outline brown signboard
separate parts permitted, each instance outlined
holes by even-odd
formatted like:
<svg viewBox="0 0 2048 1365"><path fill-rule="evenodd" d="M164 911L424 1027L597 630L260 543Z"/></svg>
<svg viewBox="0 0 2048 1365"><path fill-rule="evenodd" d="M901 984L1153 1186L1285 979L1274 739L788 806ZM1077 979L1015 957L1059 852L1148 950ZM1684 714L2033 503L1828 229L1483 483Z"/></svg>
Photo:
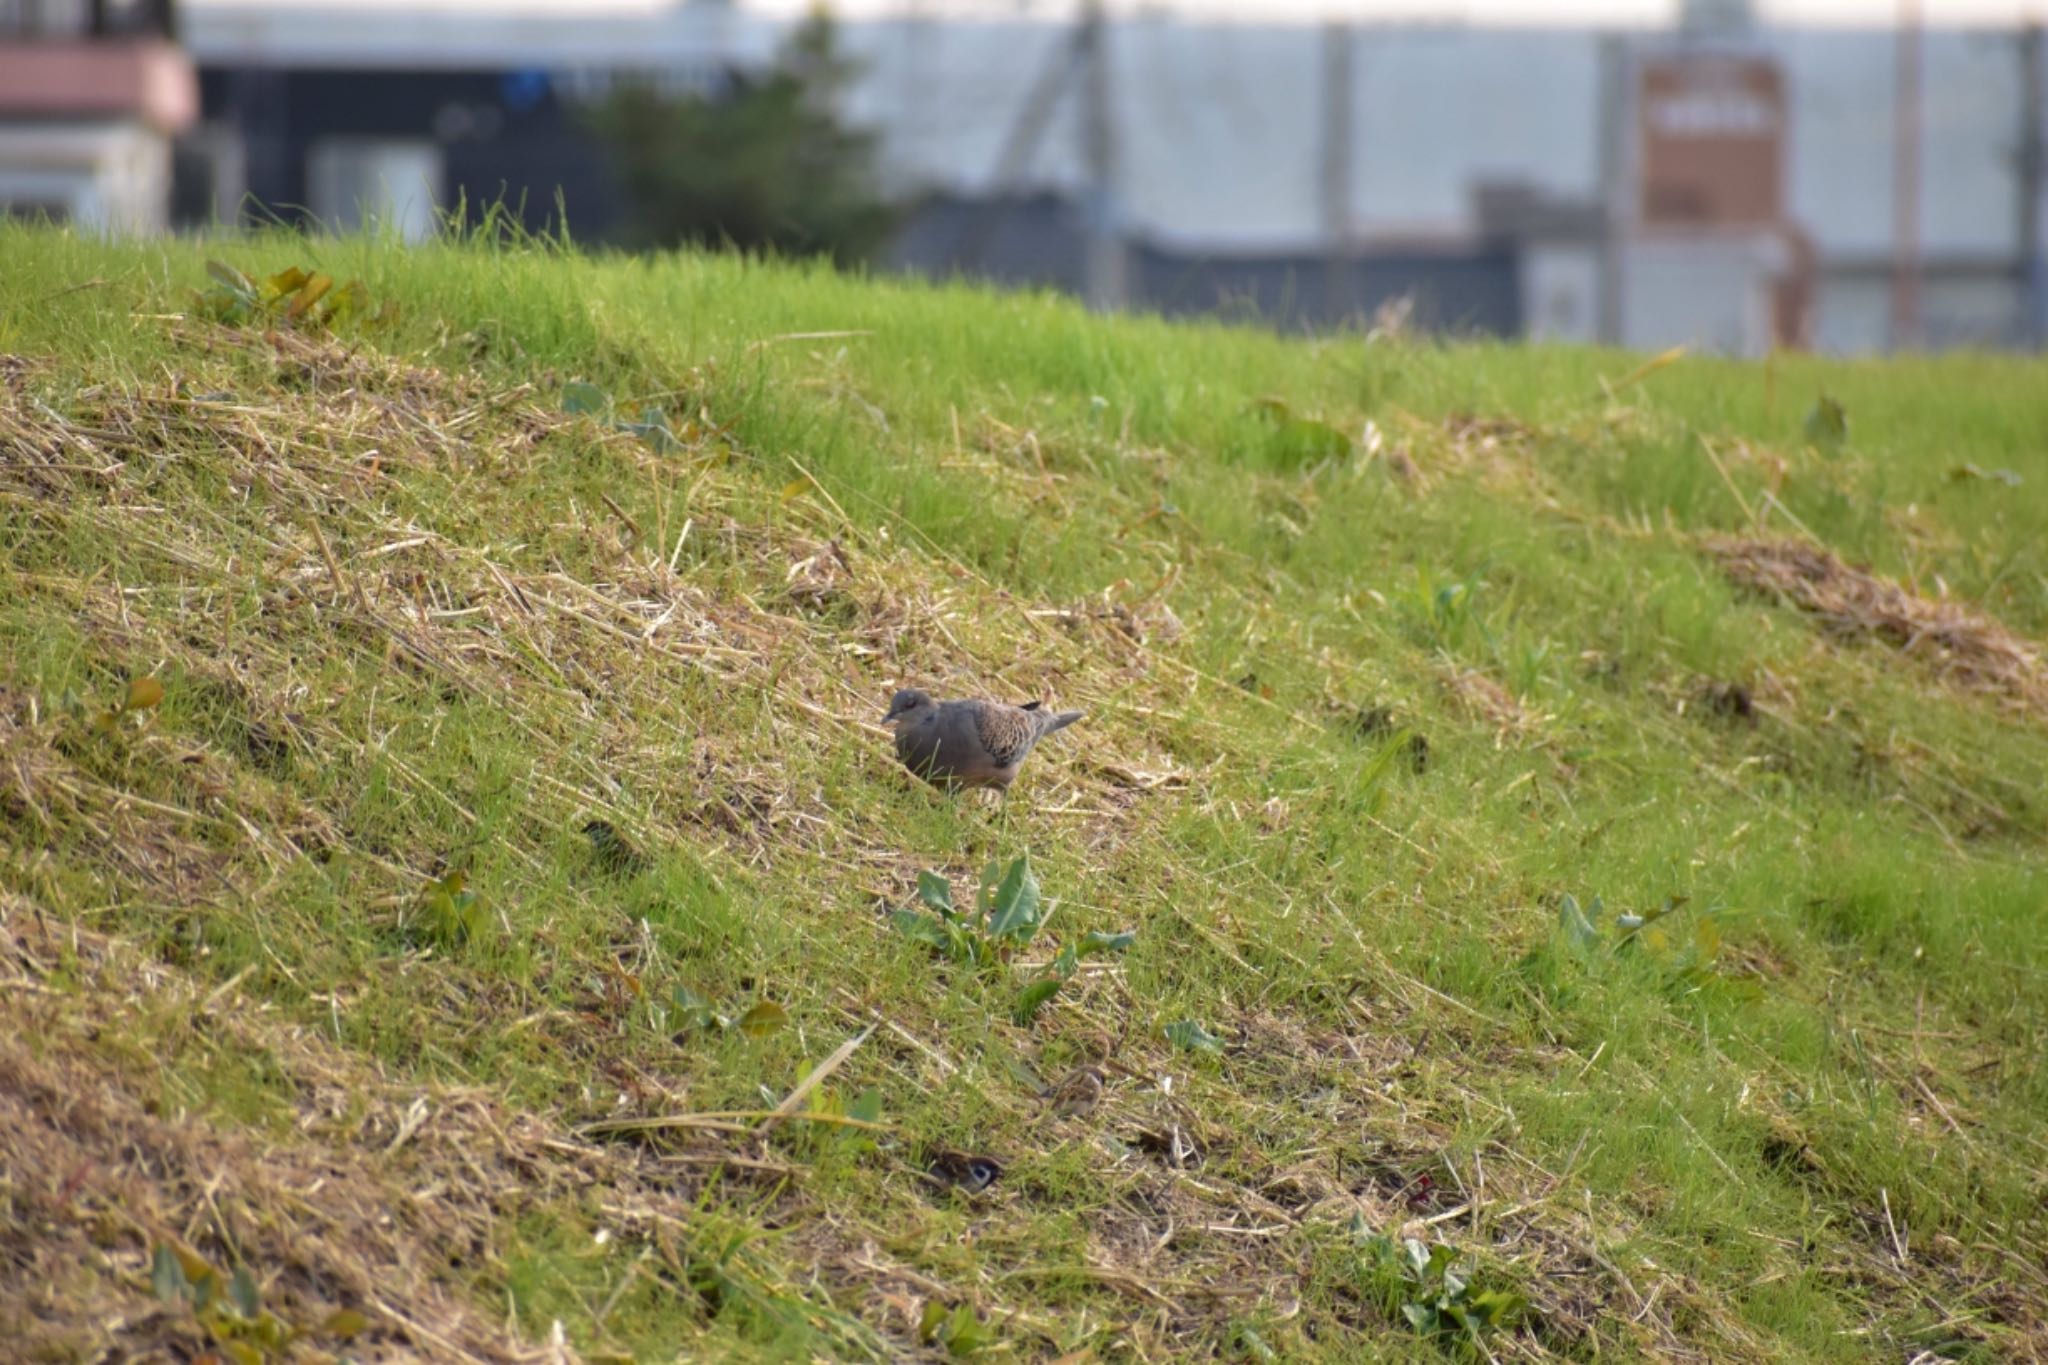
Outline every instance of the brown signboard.
<svg viewBox="0 0 2048 1365"><path fill-rule="evenodd" d="M1764 227L1782 222L1786 102L1783 78L1776 64L1766 59L1712 55L1647 59L1639 69L1637 110L1640 157L1640 219L1645 226Z"/></svg>

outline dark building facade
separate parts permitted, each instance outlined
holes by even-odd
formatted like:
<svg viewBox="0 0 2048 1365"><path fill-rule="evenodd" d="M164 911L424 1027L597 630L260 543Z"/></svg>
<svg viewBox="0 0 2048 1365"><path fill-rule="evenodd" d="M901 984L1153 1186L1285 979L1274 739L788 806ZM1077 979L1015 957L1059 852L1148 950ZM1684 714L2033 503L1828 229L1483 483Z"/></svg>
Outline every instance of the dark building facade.
<svg viewBox="0 0 2048 1365"><path fill-rule="evenodd" d="M494 203L532 232L568 229L582 243L603 246L622 222L627 201L604 148L582 119L582 100L545 71L453 69L359 70L278 66L211 66L200 69L201 131L186 142L178 161L173 215L184 224L276 221L341 230L361 227L367 216L408 236L424 236L457 204L473 219ZM1208 316L1301 332L1359 325L1391 300L1408 299L1417 328L1463 334L1517 335L1522 326L1517 251L1513 245L1317 254L1207 252L1158 242L1126 244L1125 306L1175 316ZM881 263L882 268L931 276L969 276L1004 285L1084 293L1088 244L1082 210L1072 199L1048 192L981 199L931 195L914 203Z"/></svg>
<svg viewBox="0 0 2048 1365"><path fill-rule="evenodd" d="M621 193L601 147L582 125L578 107L540 71L294 69L269 67L215 68L200 70L202 121L218 135L201 148L215 148L232 138L235 151L188 158L177 205L187 222L209 221L223 205L234 205L232 217L347 227L359 226L360 204L411 188L388 181L418 175L441 209L464 203L473 217L484 206L501 202L527 229L554 230L565 206L570 230L579 237L601 243L621 215Z"/></svg>

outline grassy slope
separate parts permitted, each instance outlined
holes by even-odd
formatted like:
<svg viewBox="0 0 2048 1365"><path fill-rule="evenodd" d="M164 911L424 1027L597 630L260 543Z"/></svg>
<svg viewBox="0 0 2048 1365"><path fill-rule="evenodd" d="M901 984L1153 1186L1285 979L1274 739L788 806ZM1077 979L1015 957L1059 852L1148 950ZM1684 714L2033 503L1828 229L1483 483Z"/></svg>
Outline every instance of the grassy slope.
<svg viewBox="0 0 2048 1365"><path fill-rule="evenodd" d="M1680 362L1623 386L1632 358L1581 350L1284 341L1246 331L1092 319L1065 301L886 285L700 256L649 262L277 239L215 248L254 272L297 263L357 276L404 311L357 359L181 322L204 252L100 245L0 226L0 352L19 357L0 408L6 923L19 935L36 912L135 943L253 1021L229 1047L127 1005L91 1029L49 1002L64 973L0 998L11 1033L51 1036L167 1113L281 1142L307 1135L303 1048L376 1094L475 1095L666 1178L673 1214L621 1215L598 1188L544 1182L483 1219L480 1250L422 1273L524 1335L660 1357L732 1346L838 1355L906 1350L924 1302L971 1303L1022 1354L1272 1350L1285 1359L1430 1353L1399 1321L1400 1284L1360 1258L1353 1222L1441 1241L1534 1307L1492 1352L1836 1358L2044 1350L2042 857L2048 742L2042 713L1735 589L1702 544L1709 533L1810 534L1879 573L1971 605L2032 640L2048 631L2048 371L2021 360ZM1094 959L1030 1028L1010 1022L1014 984L937 961L889 925L925 867L955 878L1027 849L1057 910L1052 933L1136 928L1123 959ZM1088 708L1031 763L1004 811L911 787L870 722L898 679ZM758 1111L878 1019L820 1094L878 1092L886 1131L872 1148L813 1122L758 1136L700 1124L643 1147L571 1132L606 1116ZM1560 893L1625 913L1688 896L1663 952L1573 951L1557 931ZM558 412L568 378L699 419L673 453ZM421 880L453 862L489 897L489 927L453 948L420 936ZM1254 399L1383 437L1378 458L1305 459ZM680 985L731 1016L772 997L791 1024L764 1036L694 1030L664 1005ZM102 735L63 708L154 672L162 707ZM998 1157L1005 1173L986 1196L935 1191L918 1174L938 1146ZM654 856L643 873L602 876L576 831L601 814ZM1806 447L1800 422L1822 387L1847 406L1852 439L1833 457ZM1095 1108L1055 1113L1036 1091L1093 1064L1107 1083ZM1354 722L1376 705L1428 736L1429 764ZM328 1139L373 1180L389 1158L365 1130ZM1192 1018L1225 1042L1221 1053L1175 1049L1160 1028ZM78 1294L132 1297L133 1247ZM1723 715L1708 689L1744 685L1756 715ZM1965 461L2023 482L1949 477Z"/></svg>

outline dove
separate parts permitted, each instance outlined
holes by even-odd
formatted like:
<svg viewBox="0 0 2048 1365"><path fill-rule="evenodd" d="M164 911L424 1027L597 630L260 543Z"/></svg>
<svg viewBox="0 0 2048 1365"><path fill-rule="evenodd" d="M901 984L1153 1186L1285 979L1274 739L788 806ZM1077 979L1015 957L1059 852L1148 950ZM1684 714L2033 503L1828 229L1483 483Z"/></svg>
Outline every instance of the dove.
<svg viewBox="0 0 2048 1365"><path fill-rule="evenodd" d="M1035 701L1020 706L985 700L937 701L920 689L897 690L882 723L894 725L897 756L913 774L948 790L987 786L1006 792L1022 763L1040 739L1083 718L1080 711L1051 712Z"/></svg>

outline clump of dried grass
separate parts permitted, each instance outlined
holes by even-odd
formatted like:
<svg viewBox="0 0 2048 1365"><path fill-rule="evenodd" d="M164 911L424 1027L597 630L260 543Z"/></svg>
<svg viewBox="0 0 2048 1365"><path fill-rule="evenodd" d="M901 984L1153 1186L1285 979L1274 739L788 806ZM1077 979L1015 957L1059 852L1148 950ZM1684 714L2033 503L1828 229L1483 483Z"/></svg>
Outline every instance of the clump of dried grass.
<svg viewBox="0 0 2048 1365"><path fill-rule="evenodd" d="M1962 690L1993 695L2036 714L2048 714L2048 680L2039 646L1959 601L1928 598L1867 570L1849 565L1828 550L1804 541L1715 537L1706 546L1731 581L1748 590L1791 605L1815 618L1824 634L1841 642L1879 642L1921 662L1941 680Z"/></svg>
<svg viewBox="0 0 2048 1365"><path fill-rule="evenodd" d="M0 901L0 1249L0 1317L12 1346L35 1358L192 1357L211 1343L189 1311L151 1292L150 1261L157 1246L185 1248L222 1274L246 1267L270 1310L286 1323L313 1330L340 1309L361 1313L368 1324L345 1348L361 1356L509 1361L553 1358L471 1307L458 1267L474 1264L492 1243L491 1220L554 1185L590 1179L583 1161L533 1118L509 1114L478 1094L406 1095L317 1039L260 1013L247 1013L232 990L203 991L198 983L118 942L48 918L27 900ZM294 1077L299 1098L289 1133L230 1128L163 1108L149 1073L179 1042L151 1039L137 1021L169 1010L209 1043L272 1057Z"/></svg>

